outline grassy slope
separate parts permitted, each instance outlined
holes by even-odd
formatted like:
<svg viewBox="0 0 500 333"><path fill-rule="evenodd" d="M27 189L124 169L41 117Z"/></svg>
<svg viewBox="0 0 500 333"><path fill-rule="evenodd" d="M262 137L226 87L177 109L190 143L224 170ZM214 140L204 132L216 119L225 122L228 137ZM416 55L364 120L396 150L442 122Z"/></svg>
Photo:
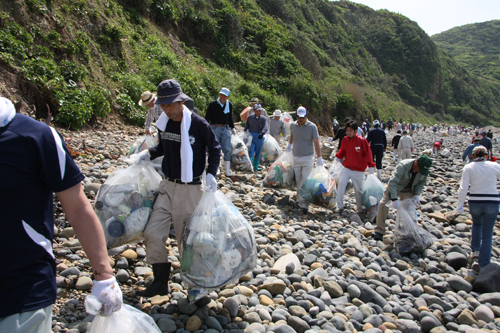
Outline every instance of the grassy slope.
<svg viewBox="0 0 500 333"><path fill-rule="evenodd" d="M476 84L477 78L466 72L452 60L435 49L434 45L416 24L399 15L343 1L337 2L292 0L288 1L218 0L213 1L187 0L57 1L32 0L0 3L0 72L5 73L0 80L0 90L2 94L35 106L39 116L45 116L47 103L60 125L77 128L93 118L115 111L133 123L143 124L145 110L135 104L143 90L154 90L156 85L165 78L176 78L202 111L216 96L220 86L228 86L233 92L231 99L237 111L243 109L253 95L261 98L269 111L279 108L289 111L302 104L309 108L314 119L325 127L333 116L355 115L358 119L394 117L423 122L442 120L452 121L451 115L467 121L484 118L483 113L490 112L489 122L498 120L498 100L493 96L499 91L483 84Z"/></svg>

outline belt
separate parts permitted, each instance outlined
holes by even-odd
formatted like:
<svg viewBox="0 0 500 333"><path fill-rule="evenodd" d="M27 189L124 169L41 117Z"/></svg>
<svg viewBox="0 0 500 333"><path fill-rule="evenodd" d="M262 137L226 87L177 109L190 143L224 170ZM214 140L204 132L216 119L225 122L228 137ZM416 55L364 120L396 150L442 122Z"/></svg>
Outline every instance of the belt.
<svg viewBox="0 0 500 333"><path fill-rule="evenodd" d="M229 125L226 124L212 124L212 126L225 127Z"/></svg>
<svg viewBox="0 0 500 333"><path fill-rule="evenodd" d="M192 182L187 183L182 181L183 180L179 179L167 177L165 179L171 182L178 183L178 184L195 185L199 185L202 183L201 180L201 176L199 176L193 178Z"/></svg>

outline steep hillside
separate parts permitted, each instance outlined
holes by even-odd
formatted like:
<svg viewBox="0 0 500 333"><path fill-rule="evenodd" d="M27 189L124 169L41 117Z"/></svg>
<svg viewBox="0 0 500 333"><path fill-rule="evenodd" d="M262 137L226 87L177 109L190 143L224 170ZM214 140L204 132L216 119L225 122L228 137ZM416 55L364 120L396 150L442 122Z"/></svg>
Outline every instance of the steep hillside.
<svg viewBox="0 0 500 333"><path fill-rule="evenodd" d="M444 32L432 36L431 38L439 47L443 49L455 60L460 64L477 75L484 78L500 82L500 20L494 20L486 22L471 24L453 28Z"/></svg>
<svg viewBox="0 0 500 333"><path fill-rule="evenodd" d="M266 108L271 111L277 108L289 111L302 104L311 111L312 118L326 128L332 117L355 116L358 120L393 117L412 121L462 121L485 124L500 123L500 89L467 72L452 59L437 49L432 41L415 23L400 15L385 11L377 11L348 1L306 0L273 1L257 0L93 0L16 0L0 2L0 94L15 99L25 112L35 110L38 117L46 117L48 108L59 124L75 128L114 111L132 123L143 125L146 110L137 106L140 93L147 89L154 90L156 85L165 78L176 78L201 111L215 98L220 87L227 86L232 90L231 100L237 110L244 109L251 97L256 96L263 100Z"/></svg>

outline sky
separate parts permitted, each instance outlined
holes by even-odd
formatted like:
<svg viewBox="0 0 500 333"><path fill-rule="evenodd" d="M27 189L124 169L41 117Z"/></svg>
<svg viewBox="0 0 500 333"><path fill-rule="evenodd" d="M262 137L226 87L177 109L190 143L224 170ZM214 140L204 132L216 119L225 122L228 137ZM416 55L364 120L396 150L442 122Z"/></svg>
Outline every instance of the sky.
<svg viewBox="0 0 500 333"><path fill-rule="evenodd" d="M496 19L500 19L500 0L352 0L352 2L364 4L376 10L380 9L384 9L401 14L416 22L430 36L448 30L454 27L472 23L482 22Z"/></svg>

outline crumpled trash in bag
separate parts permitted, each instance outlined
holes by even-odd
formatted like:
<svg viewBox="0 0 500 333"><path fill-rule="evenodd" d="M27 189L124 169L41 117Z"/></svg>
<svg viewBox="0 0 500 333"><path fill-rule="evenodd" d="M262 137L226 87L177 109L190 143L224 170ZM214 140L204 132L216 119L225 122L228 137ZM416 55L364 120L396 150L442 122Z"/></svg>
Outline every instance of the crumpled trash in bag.
<svg viewBox="0 0 500 333"><path fill-rule="evenodd" d="M231 163L234 170L243 171L249 171L253 172L253 167L248 153L248 149L242 140L238 135L231 135L231 144L232 148L231 153Z"/></svg>
<svg viewBox="0 0 500 333"><path fill-rule="evenodd" d="M199 298L211 290L236 281L255 267L257 260L257 251L253 228L237 209L224 195L221 191L213 192L209 191L204 194L186 226L181 246L182 250L181 263L181 277L192 291L188 293L190 297Z"/></svg>
<svg viewBox="0 0 500 333"><path fill-rule="evenodd" d="M337 192L335 180L324 166L316 166L301 187L300 194L304 200L310 203L325 207L332 210L336 204Z"/></svg>
<svg viewBox="0 0 500 333"><path fill-rule="evenodd" d="M270 165L283 153L276 139L267 133L264 136L265 139L262 152L261 158L261 162L265 165Z"/></svg>
<svg viewBox="0 0 500 333"><path fill-rule="evenodd" d="M286 135L290 135L291 131L290 132L290 127L294 120L293 119L291 115L287 112L283 112L280 118L284 123L286 132Z"/></svg>
<svg viewBox="0 0 500 333"><path fill-rule="evenodd" d="M329 170L329 172L332 176L337 184L339 183L339 179L341 170L344 168L341 162L337 160L334 160L334 161L330 167Z"/></svg>
<svg viewBox="0 0 500 333"><path fill-rule="evenodd" d="M253 139L252 135L247 131L242 131L244 132L238 133L238 136L245 145L246 146L248 150L250 150L252 141Z"/></svg>
<svg viewBox="0 0 500 333"><path fill-rule="evenodd" d="M269 169L263 182L263 186L276 187L281 187L292 186L294 183L294 178L293 165L294 161L292 152L285 152L273 163Z"/></svg>
<svg viewBox="0 0 500 333"><path fill-rule="evenodd" d="M370 213L377 212L379 204L383 196L385 189L383 184L377 177L377 176L373 174L368 174L363 184L362 190L361 201L367 212Z"/></svg>
<svg viewBox="0 0 500 333"><path fill-rule="evenodd" d="M441 150L439 154L444 157L449 157L451 154L450 150L446 148L445 148Z"/></svg>
<svg viewBox="0 0 500 333"><path fill-rule="evenodd" d="M151 316L127 304L122 304L121 309L108 316L103 316L99 315L102 304L98 300L94 295L88 295L85 300L85 307L87 312L95 316L86 332L89 333L109 333L113 332L128 333L162 333Z"/></svg>
<svg viewBox="0 0 500 333"><path fill-rule="evenodd" d="M98 192L94 208L103 228L108 248L112 248L143 239L143 231L146 226L158 193L159 184L161 181L161 177L154 169L151 162L144 161L139 164L133 164L129 167L125 169L116 169L107 179Z"/></svg>
<svg viewBox="0 0 500 333"><path fill-rule="evenodd" d="M433 244L438 239L429 232L425 230L417 224L418 216L413 199L409 198L401 201L399 209L397 210L396 223L394 231L394 244L397 250L400 254L409 253L419 253Z"/></svg>

